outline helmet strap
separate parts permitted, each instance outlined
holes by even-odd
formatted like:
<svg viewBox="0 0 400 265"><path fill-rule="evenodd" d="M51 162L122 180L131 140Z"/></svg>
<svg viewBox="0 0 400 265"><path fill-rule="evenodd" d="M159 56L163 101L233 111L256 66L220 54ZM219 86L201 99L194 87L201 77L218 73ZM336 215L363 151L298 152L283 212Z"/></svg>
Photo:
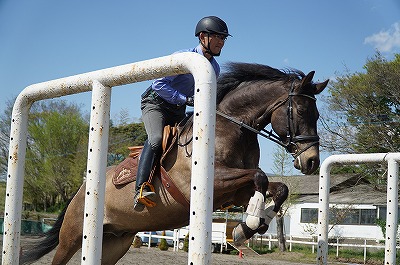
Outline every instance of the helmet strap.
<svg viewBox="0 0 400 265"><path fill-rule="evenodd" d="M205 53L210 54L213 58L214 56L218 56L220 55L220 51L219 53L213 53L210 48L210 33L207 32L208 40L207 46L200 40L201 45L205 48Z"/></svg>

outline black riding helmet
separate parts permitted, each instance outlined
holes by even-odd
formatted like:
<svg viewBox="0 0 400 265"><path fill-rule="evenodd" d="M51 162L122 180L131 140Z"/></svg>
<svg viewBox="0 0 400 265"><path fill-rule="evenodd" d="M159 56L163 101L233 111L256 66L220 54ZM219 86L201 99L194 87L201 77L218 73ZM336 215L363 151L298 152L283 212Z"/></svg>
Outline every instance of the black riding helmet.
<svg viewBox="0 0 400 265"><path fill-rule="evenodd" d="M231 36L229 33L228 28L225 22L221 19L215 16L210 16L202 18L198 23L197 23L195 31L195 36L198 37L201 32L204 32L208 34L220 34L226 36ZM206 46L202 43L201 42L202 46L206 49L206 52L212 56L219 56L220 54L221 53L216 54L211 51L210 47L210 43Z"/></svg>
<svg viewBox="0 0 400 265"><path fill-rule="evenodd" d="M200 33L203 32L218 34L221 34L227 36L231 36L228 31L228 28L225 22L221 19L215 16L209 16L201 19L197 24L195 31L195 36L199 36Z"/></svg>

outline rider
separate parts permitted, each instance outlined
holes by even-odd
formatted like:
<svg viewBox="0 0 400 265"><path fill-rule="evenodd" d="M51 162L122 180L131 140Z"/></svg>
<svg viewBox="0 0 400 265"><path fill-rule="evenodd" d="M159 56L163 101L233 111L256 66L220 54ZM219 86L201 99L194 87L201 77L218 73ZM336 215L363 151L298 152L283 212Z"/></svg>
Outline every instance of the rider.
<svg viewBox="0 0 400 265"><path fill-rule="evenodd" d="M141 212L145 206L142 201L154 201L156 195L147 184L154 163L160 158L163 129L165 125L174 125L179 122L185 117L186 105L190 106L194 106L194 77L190 74L180 74L182 75L168 76L154 80L152 84L142 95L141 103L142 117L148 138L145 142L139 162L136 180L136 190L134 198L134 209ZM230 36L226 22L215 16L209 16L201 19L197 24L195 31L195 35L199 40L199 45L194 48L178 51L181 52L193 52L198 53L206 57L210 62L214 69L217 78L221 70L214 56L219 56L226 40Z"/></svg>

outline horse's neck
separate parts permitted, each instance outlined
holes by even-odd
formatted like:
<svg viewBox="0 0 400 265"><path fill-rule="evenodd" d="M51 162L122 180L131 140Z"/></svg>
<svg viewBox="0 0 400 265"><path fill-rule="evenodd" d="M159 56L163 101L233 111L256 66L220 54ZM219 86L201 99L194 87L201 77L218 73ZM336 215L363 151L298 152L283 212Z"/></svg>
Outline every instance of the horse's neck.
<svg viewBox="0 0 400 265"><path fill-rule="evenodd" d="M263 128L270 123L272 113L270 110L288 94L281 86L274 85L274 83L270 83L262 86L255 84L239 89L224 98L224 100L217 106L218 110L242 122L259 129Z"/></svg>

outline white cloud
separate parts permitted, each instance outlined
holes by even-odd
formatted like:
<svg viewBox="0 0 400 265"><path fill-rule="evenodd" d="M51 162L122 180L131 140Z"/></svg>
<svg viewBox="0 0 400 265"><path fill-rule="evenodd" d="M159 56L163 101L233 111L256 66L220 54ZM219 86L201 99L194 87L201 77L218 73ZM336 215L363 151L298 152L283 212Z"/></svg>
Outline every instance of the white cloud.
<svg viewBox="0 0 400 265"><path fill-rule="evenodd" d="M390 29L385 31L381 31L368 37L364 39L364 44L369 44L373 45L376 49L382 52L391 52L397 48L400 48L400 22L397 22L392 25Z"/></svg>

